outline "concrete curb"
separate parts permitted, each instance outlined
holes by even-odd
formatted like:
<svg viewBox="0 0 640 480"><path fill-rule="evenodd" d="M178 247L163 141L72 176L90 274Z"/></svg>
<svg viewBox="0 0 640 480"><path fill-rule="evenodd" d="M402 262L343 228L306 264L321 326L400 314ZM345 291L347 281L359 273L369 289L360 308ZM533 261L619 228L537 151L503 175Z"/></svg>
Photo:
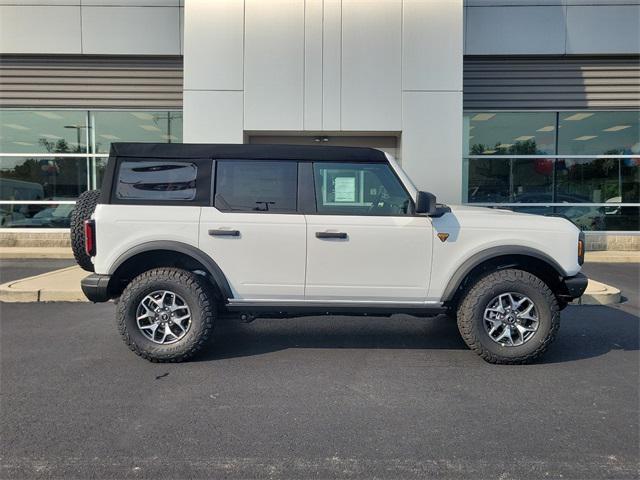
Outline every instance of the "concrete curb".
<svg viewBox="0 0 640 480"><path fill-rule="evenodd" d="M587 289L584 295L571 303L575 305L606 305L621 303L621 292L618 288L590 279Z"/></svg>
<svg viewBox="0 0 640 480"><path fill-rule="evenodd" d="M80 280L86 276L88 273L76 266L73 266L10 282L0 285L0 302L13 303L44 302L62 301L67 302L84 302L88 301L82 292L80 286Z"/></svg>
<svg viewBox="0 0 640 480"><path fill-rule="evenodd" d="M77 266L70 267L23 279L17 280L0 285L0 301L10 303L47 302L88 302L80 287L80 280L89 274ZM621 293L619 289L590 279L585 295L571 304L578 305L607 305L621 302Z"/></svg>

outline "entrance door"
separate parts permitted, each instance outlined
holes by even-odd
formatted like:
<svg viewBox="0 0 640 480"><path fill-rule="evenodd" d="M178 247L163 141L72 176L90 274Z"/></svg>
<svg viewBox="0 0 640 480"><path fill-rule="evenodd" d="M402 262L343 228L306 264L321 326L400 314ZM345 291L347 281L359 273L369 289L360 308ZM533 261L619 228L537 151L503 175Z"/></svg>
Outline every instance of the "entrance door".
<svg viewBox="0 0 640 480"><path fill-rule="evenodd" d="M329 301L404 302L422 302L426 300L430 277L432 230L430 219L423 216L414 216L412 200L388 164L384 163L349 163L315 162L313 166L317 213L307 216L307 262L305 299Z"/></svg>

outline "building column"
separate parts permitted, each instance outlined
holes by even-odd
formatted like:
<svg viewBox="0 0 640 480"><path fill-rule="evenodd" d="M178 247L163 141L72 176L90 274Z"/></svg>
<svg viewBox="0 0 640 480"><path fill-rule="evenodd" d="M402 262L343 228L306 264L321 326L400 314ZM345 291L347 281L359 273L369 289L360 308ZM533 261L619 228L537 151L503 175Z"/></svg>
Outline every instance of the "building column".
<svg viewBox="0 0 640 480"><path fill-rule="evenodd" d="M243 112L244 80L243 64L244 36L244 2L236 0L185 0L184 37L184 129L183 138L185 143L242 143L244 128Z"/></svg>
<svg viewBox="0 0 640 480"><path fill-rule="evenodd" d="M402 85L402 166L420 189L434 193L440 202L457 203L462 202L462 89L463 67L463 0L404 0L403 6Z"/></svg>

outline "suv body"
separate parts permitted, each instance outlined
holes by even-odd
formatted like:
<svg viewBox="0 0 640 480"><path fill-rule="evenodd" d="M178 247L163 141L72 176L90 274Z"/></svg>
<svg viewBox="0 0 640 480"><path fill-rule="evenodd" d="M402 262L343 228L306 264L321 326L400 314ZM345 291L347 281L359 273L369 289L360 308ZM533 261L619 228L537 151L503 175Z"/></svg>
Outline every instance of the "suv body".
<svg viewBox="0 0 640 480"><path fill-rule="evenodd" d="M580 274L584 245L581 231L567 219L476 207L439 205L432 195L419 191L391 156L378 150L363 148L269 145L197 145L114 143L96 207L86 225L87 246L95 272L83 280L82 288L89 300L99 302L121 297L138 277L161 269L188 273L208 294L213 305L211 316L234 315L248 321L257 316L290 316L331 313L385 315L400 313L427 316L448 312L458 315L474 286L494 273L523 272L540 281L550 293L550 316L583 293L588 279ZM119 312L120 317L145 315L154 320L155 329L145 321L121 319L121 331L131 345L131 324L150 342L153 354L138 342L131 349L152 360L182 360L195 353L194 349L183 355L157 354L164 344L158 340L165 325L160 314L146 312L157 303L152 296L144 306L138 296L128 310ZM489 332L497 320L483 317L494 315L483 310L481 324L499 351L482 356L491 361L513 362L499 354L503 349L524 347L531 337L502 321L503 336L498 342ZM529 305L517 295L529 296L514 291L510 299L499 299L500 321L507 317L507 303ZM173 350L184 337L180 325L168 333ZM557 328L552 317L549 335L537 340L540 349ZM519 363L539 355L538 351L514 356ZM544 299L529 309L540 317ZM171 312L162 299L154 309ZM508 338L520 333L522 345ZM542 321L537 317L535 335ZM188 309L193 318L196 304Z"/></svg>

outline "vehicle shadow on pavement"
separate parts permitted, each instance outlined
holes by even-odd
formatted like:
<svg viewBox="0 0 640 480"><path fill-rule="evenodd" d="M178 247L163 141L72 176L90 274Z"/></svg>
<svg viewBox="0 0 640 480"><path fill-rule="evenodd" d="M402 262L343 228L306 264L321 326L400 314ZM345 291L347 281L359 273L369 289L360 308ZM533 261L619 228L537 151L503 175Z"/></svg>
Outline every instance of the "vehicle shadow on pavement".
<svg viewBox="0 0 640 480"><path fill-rule="evenodd" d="M546 364L565 362L597 357L616 350L627 351L640 351L640 316L626 311L618 307L610 306L581 306L579 307L569 307L563 313L560 330L556 340L539 362Z"/></svg>
<svg viewBox="0 0 640 480"><path fill-rule="evenodd" d="M330 316L283 319L259 319L247 325L230 320L220 321L215 331L215 345L196 357L192 361L210 361L219 359L259 355L294 348L339 349L432 349L463 350L467 349L459 334L455 321L445 316L422 319L399 315L391 318ZM547 352L537 363L549 364L567 362L601 356L613 350L636 351L640 349L639 317L616 307L595 306L567 307L563 313L561 327L556 339Z"/></svg>
<svg viewBox="0 0 640 480"><path fill-rule="evenodd" d="M281 319L258 319L248 325L230 320L220 321L214 333L215 338L213 347L205 351L193 361L203 361L263 354L293 348L344 349L452 349L459 350L467 348L459 335L455 321L445 316L422 319L401 315L390 318L369 317L328 316Z"/></svg>

